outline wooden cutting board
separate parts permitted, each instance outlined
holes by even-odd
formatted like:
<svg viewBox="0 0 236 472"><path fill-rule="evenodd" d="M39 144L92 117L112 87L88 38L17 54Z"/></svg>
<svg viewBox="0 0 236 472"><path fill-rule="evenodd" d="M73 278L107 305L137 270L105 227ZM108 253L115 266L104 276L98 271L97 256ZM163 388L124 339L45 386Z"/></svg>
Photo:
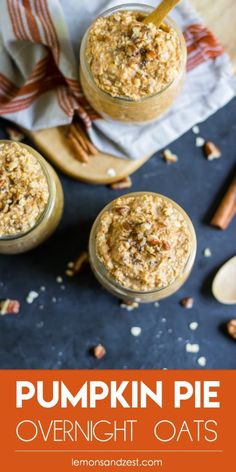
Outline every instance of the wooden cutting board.
<svg viewBox="0 0 236 472"><path fill-rule="evenodd" d="M94 184L106 184L118 181L134 172L146 162L150 156L146 156L137 161L132 161L119 158L106 154L100 153L95 157L91 157L88 164L83 164L76 160L73 152L66 142L62 129L58 128L54 128L35 132L27 132L27 134L40 151L57 167L66 174L76 179ZM214 32L224 46L231 58L235 73L236 71L236 34L235 30L236 4L236 0L191 0L191 2L198 12L201 14L209 28ZM115 170L115 176L109 176L109 169Z"/></svg>
<svg viewBox="0 0 236 472"><path fill-rule="evenodd" d="M56 167L69 176L82 181L93 184L107 184L118 181L131 174L134 172L146 162L150 156L146 156L139 160L133 161L115 157L111 155L99 152L97 156L90 156L87 164L82 163L76 159L73 149L68 145L68 141L65 137L63 127L58 127L34 132L24 130L24 132L49 161L53 163ZM109 176L111 169L115 172L115 176Z"/></svg>

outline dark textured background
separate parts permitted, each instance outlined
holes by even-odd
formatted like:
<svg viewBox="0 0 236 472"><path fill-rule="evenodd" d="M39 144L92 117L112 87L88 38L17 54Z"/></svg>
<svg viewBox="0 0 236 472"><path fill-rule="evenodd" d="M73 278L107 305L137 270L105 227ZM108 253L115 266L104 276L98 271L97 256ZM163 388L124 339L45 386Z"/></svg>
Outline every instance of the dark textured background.
<svg viewBox="0 0 236 472"><path fill-rule="evenodd" d="M198 240L198 250L196 262L190 278L177 294L161 302L158 308L152 304L140 306L137 310L129 312L119 307L119 302L100 287L88 268L76 278L68 279L64 275L67 262L74 259L86 246L92 221L105 204L123 192L116 192L104 186L91 186L74 181L61 175L65 196L65 210L61 224L54 236L41 247L25 255L0 257L0 298L18 298L22 305L20 315L0 317L0 368L200 368L197 362L198 356L206 356L208 369L236 368L236 342L227 337L224 330L224 323L232 317L236 318L236 307L220 305L212 296L210 288L213 275L218 267L236 252L236 218L225 232L211 228L208 223L225 189L234 168L236 152L236 99L205 122L200 127L200 135L218 144L224 154L221 159L209 162L203 157L202 150L195 146L195 135L190 131L170 146L179 157L178 164L166 165L159 152L134 175L132 191L147 190L160 192L176 200L190 215L196 228ZM99 342L105 345L108 354L98 362L90 353L91 348ZM30 289L38 291L42 285L47 288L31 306L24 301ZM196 301L192 310L183 309L178 303L183 296L193 296ZM185 353L185 342L200 343L200 354ZM141 326L142 334L136 338L129 333L132 326ZM57 275L63 275L66 288L63 292L56 281ZM195 331L191 331L188 326L191 321L198 321L200 327ZM207 246L212 250L212 258L204 258L203 251ZM6 138L4 130L6 122L1 121L0 138Z"/></svg>

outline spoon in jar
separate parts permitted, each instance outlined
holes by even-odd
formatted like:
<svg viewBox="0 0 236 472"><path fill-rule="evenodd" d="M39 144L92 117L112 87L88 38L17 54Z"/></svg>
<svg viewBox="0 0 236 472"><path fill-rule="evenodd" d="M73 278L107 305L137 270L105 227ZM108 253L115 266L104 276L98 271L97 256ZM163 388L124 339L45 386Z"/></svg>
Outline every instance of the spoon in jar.
<svg viewBox="0 0 236 472"><path fill-rule="evenodd" d="M149 23L153 23L156 27L160 27L161 24L164 18L168 15L169 11L171 11L180 0L163 0L159 6L149 15L143 20L143 23L147 24Z"/></svg>

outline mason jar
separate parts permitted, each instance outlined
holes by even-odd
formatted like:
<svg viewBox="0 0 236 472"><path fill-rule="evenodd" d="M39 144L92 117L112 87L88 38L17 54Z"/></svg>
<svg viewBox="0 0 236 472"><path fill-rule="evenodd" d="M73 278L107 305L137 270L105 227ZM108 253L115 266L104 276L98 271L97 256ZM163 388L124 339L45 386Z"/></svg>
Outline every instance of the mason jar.
<svg viewBox="0 0 236 472"><path fill-rule="evenodd" d="M33 148L23 143L16 143L21 147L25 149L36 158L46 179L48 190L48 199L45 207L43 211L39 216L34 225L25 232L17 232L14 234L0 236L0 254L15 254L29 251L42 243L51 236L56 229L61 219L63 210L64 200L61 184L56 173L49 163ZM12 141L8 140L1 140L0 144L12 144Z"/></svg>
<svg viewBox="0 0 236 472"><path fill-rule="evenodd" d="M80 55L80 79L84 94L89 103L96 111L100 115L104 118L135 124L140 124L153 121L168 110L171 106L176 98L180 93L183 87L186 69L186 65L187 51L184 37L179 27L171 18L167 17L163 22L168 26L174 29L177 34L179 39L181 55L178 74L174 80L157 93L143 97L138 100L122 97L115 97L98 87L94 79L86 57L86 52L89 34L94 23L89 27L85 33L81 44ZM147 15L151 13L154 8L148 5L131 3L115 7L103 12L99 16L106 17L121 11L132 11Z"/></svg>
<svg viewBox="0 0 236 472"><path fill-rule="evenodd" d="M98 256L96 248L96 238L101 219L104 213L111 211L114 203L117 199L109 203L98 215L92 227L89 240L89 255L91 268L95 276L102 286L115 296L125 301L143 303L154 302L167 297L175 293L182 286L189 276L195 260L197 245L196 234L191 220L185 211L177 203L165 196L151 192L133 192L120 197L125 205L125 199L129 197L134 197L142 195L151 195L159 197L172 205L182 216L187 226L189 235L189 252L187 260L182 270L173 282L163 288L159 288L143 291L127 288L118 283L110 274Z"/></svg>

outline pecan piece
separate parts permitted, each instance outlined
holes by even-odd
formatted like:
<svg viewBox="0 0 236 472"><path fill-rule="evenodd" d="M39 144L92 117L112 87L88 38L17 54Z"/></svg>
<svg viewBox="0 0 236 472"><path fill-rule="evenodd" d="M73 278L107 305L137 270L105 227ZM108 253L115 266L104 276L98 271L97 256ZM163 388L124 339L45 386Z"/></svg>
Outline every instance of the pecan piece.
<svg viewBox="0 0 236 472"><path fill-rule="evenodd" d="M205 157L210 161L214 159L220 158L222 154L221 153L220 149L212 142L210 141L206 141L208 142L205 142L203 150L204 150Z"/></svg>
<svg viewBox="0 0 236 472"><path fill-rule="evenodd" d="M12 314L18 314L20 310L20 302L17 300L6 299L0 301L0 315L5 316L3 315Z"/></svg>
<svg viewBox="0 0 236 472"><path fill-rule="evenodd" d="M171 246L169 242L167 241L162 241L162 249L165 250L170 250L171 248Z"/></svg>
<svg viewBox="0 0 236 472"><path fill-rule="evenodd" d="M152 246L156 246L160 244L160 241L157 239L152 239L148 241L149 245Z"/></svg>
<svg viewBox="0 0 236 472"><path fill-rule="evenodd" d="M98 344L98 345L94 347L93 352L95 358L99 360L103 358L106 354L106 350L104 346L102 344Z"/></svg>
<svg viewBox="0 0 236 472"><path fill-rule="evenodd" d="M232 338L236 340L236 319L231 319L233 320L228 321L227 326L227 331L228 333L231 337Z"/></svg>
<svg viewBox="0 0 236 472"><path fill-rule="evenodd" d="M173 152L169 149L165 149L163 152L163 157L166 162L166 163L170 164L172 163L176 163L178 160L178 156L172 153Z"/></svg>
<svg viewBox="0 0 236 472"><path fill-rule="evenodd" d="M183 307L187 309L191 309L193 307L194 303L194 298L192 297L186 297L182 299L181 302L180 302Z"/></svg>
<svg viewBox="0 0 236 472"><path fill-rule="evenodd" d="M111 184L110 187L113 190L121 190L129 188L132 186L132 181L130 177L125 177L125 178L117 182Z"/></svg>
<svg viewBox="0 0 236 472"><path fill-rule="evenodd" d="M148 50L146 54L146 56L148 59L152 59L151 60L156 58L157 56L157 55L156 51L152 50Z"/></svg>
<svg viewBox="0 0 236 472"><path fill-rule="evenodd" d="M139 307L139 303L135 301L127 300L123 300L120 305L122 309L123 308L126 309L128 311L133 311L133 310L138 308Z"/></svg>
<svg viewBox="0 0 236 472"><path fill-rule="evenodd" d="M12 127L8 126L10 127L6 127L5 130L7 133L10 139L17 142L21 142L25 137L24 135L19 129Z"/></svg>

